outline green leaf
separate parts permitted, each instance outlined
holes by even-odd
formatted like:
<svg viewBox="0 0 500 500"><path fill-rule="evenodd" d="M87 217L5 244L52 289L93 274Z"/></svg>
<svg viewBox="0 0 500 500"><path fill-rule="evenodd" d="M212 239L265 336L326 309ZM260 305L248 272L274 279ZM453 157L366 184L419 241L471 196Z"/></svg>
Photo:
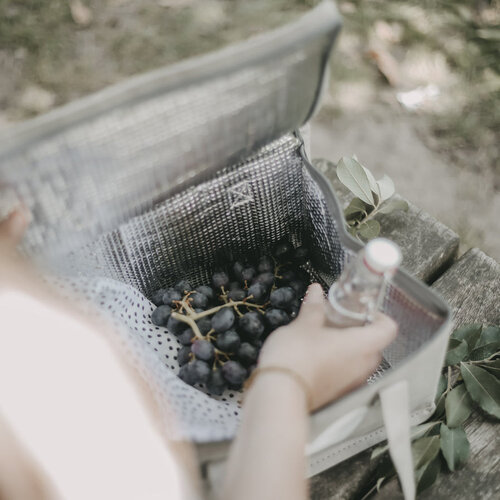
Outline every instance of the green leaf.
<svg viewBox="0 0 500 500"><path fill-rule="evenodd" d="M419 494L433 484L439 474L441 467L441 460L439 456L433 460L427 463L427 464L416 470L417 495Z"/></svg>
<svg viewBox="0 0 500 500"><path fill-rule="evenodd" d="M376 195L377 199L380 199L380 193L378 185L373 175L370 170L362 165L363 168L367 176L369 182L370 188L373 194Z"/></svg>
<svg viewBox="0 0 500 500"><path fill-rule="evenodd" d="M423 466L435 458L439 451L440 447L440 440L439 436L435 435L436 436L424 437L417 440L412 444L412 449L413 459L415 470Z"/></svg>
<svg viewBox="0 0 500 500"><path fill-rule="evenodd" d="M358 234L364 238L364 239L369 240L374 238L378 236L380 232L380 224L375 220L371 220L364 222L358 226Z"/></svg>
<svg viewBox="0 0 500 500"><path fill-rule="evenodd" d="M462 377L465 383L467 389L472 398L484 411L500 420L500 381L491 374L482 368L468 363L461 363L460 368Z"/></svg>
<svg viewBox="0 0 500 500"><path fill-rule="evenodd" d="M374 207L375 204L369 180L363 167L359 162L351 158L343 157L338 163L336 172L339 179L352 193L366 203L367 203Z"/></svg>
<svg viewBox="0 0 500 500"><path fill-rule="evenodd" d="M392 180L389 176L385 175L377 182L380 193L380 197L381 201L385 201L393 195L395 191L395 187Z"/></svg>
<svg viewBox="0 0 500 500"><path fill-rule="evenodd" d="M348 226L347 229L347 230L352 236L356 236L357 231L355 227Z"/></svg>
<svg viewBox="0 0 500 500"><path fill-rule="evenodd" d="M372 460L378 457L386 452L389 448L388 444L384 444L386 445L379 446L373 449L371 454L370 459Z"/></svg>
<svg viewBox="0 0 500 500"><path fill-rule="evenodd" d="M468 345L466 341L453 338L450 338L448 346L448 350L446 354L444 365L447 366L453 365L458 363L464 359L468 353Z"/></svg>
<svg viewBox="0 0 500 500"><path fill-rule="evenodd" d="M500 350L500 340L493 342L477 347L471 351L469 355L469 359L476 361L480 361L488 358Z"/></svg>
<svg viewBox="0 0 500 500"><path fill-rule="evenodd" d="M447 396L445 404L446 412L446 423L449 428L454 428L460 426L469 416L472 410L473 402L464 384L460 384L449 392Z"/></svg>
<svg viewBox="0 0 500 500"><path fill-rule="evenodd" d="M376 488L377 492L380 492L380 488L383 482L386 478L387 477L379 477L376 483Z"/></svg>
<svg viewBox="0 0 500 500"><path fill-rule="evenodd" d="M436 394L434 400L436 404L439 399L444 392L447 388L447 376L441 373L438 383Z"/></svg>
<svg viewBox="0 0 500 500"><path fill-rule="evenodd" d="M495 359L497 360L486 361L477 365L485 369L496 377L500 379L500 359Z"/></svg>
<svg viewBox="0 0 500 500"><path fill-rule="evenodd" d="M457 329L452 333L451 338L466 341L469 347L472 349L474 348L481 334L482 328L482 324L469 324L461 327Z"/></svg>
<svg viewBox="0 0 500 500"><path fill-rule="evenodd" d="M413 426L410 430L410 437L411 441L413 441L422 437L429 431L437 425L440 423L437 421L432 421L426 423L415 426Z"/></svg>
<svg viewBox="0 0 500 500"><path fill-rule="evenodd" d="M441 422L433 421L411 427L410 432L410 438L412 442L422 437L429 431ZM385 453L389 449L389 445L385 444L377 447L372 450L371 459L377 458L379 456Z"/></svg>
<svg viewBox="0 0 500 500"><path fill-rule="evenodd" d="M344 210L344 216L347 218L355 214L359 214L365 212L367 212L367 207L364 202L360 199L355 197Z"/></svg>
<svg viewBox="0 0 500 500"><path fill-rule="evenodd" d="M482 327L481 334L475 346L475 348L486 345L491 343L500 342L500 327L494 326Z"/></svg>
<svg viewBox="0 0 500 500"><path fill-rule="evenodd" d="M432 416L434 417L432 418L442 418L440 417L444 414L445 408L445 403L447 395L447 393L443 393L440 397L436 403L436 407L434 412Z"/></svg>
<svg viewBox="0 0 500 500"><path fill-rule="evenodd" d="M450 471L454 471L467 461L470 451L470 446L465 431L461 428L450 429L444 424L442 424L440 429L441 445L441 450L446 461Z"/></svg>
<svg viewBox="0 0 500 500"><path fill-rule="evenodd" d="M384 214L388 214L396 210L408 211L408 204L405 200L397 199L391 199L386 202L383 205L378 211L380 213Z"/></svg>

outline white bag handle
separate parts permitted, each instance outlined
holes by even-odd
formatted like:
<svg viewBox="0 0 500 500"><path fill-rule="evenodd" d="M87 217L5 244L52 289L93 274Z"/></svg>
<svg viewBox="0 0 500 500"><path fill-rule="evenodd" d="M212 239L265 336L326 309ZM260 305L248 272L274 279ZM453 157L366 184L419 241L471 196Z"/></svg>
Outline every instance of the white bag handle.
<svg viewBox="0 0 500 500"><path fill-rule="evenodd" d="M383 389L379 393L382 411L389 447L390 455L399 477L405 500L415 500L416 490L411 446L410 429L410 418L407 380L403 380Z"/></svg>

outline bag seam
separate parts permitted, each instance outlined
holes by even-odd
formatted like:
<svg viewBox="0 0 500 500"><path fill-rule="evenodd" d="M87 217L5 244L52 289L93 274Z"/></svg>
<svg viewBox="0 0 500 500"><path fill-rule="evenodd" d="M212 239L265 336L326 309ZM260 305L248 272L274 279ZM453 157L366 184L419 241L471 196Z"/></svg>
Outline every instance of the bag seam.
<svg viewBox="0 0 500 500"><path fill-rule="evenodd" d="M376 430L364 435L361 437L351 441L347 444L341 447L336 449L320 458L314 459L310 462L312 466L313 465L322 463L329 458L333 457L359 444L364 441L367 441L368 439L384 432L385 427L383 426L376 429ZM415 417L423 413L424 414L433 409L434 404L428 404L423 408L414 412L410 413L410 418Z"/></svg>

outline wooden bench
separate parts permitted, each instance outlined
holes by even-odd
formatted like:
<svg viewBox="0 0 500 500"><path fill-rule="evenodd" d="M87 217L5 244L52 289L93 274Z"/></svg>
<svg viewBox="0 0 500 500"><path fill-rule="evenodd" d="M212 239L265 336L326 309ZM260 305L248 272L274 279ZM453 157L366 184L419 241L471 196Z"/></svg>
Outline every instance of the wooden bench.
<svg viewBox="0 0 500 500"><path fill-rule="evenodd" d="M459 241L458 235L426 213L409 203L409 211L376 216L381 225L381 235L390 238L401 246L403 254L403 266L410 272L430 285L442 295L453 307L456 326L472 322L500 324L500 265L478 249L469 250L456 261ZM451 474L441 472L435 484L421 494L418 498L435 499L445 499L500 498L500 441L498 424L492 421L485 420L484 416L474 413L469 419L465 427L471 444L471 455L465 467ZM360 499L368 483L374 479L377 462L370 460L371 450L367 450L312 478L310 484L312 500L334 500ZM340 200L346 207L352 197L337 179L334 165L326 160L319 160L314 162L331 182ZM397 480L393 479L382 486L377 498L390 499L403 498Z"/></svg>

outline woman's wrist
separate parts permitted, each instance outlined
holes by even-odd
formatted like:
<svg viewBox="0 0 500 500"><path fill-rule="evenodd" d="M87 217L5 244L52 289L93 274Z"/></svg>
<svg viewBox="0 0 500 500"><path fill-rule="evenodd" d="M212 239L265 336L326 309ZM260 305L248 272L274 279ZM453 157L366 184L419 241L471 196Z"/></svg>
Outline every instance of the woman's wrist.
<svg viewBox="0 0 500 500"><path fill-rule="evenodd" d="M256 381L260 379L271 378L271 385L285 385L290 386L290 382L295 386L295 390L291 391L295 393L297 389L301 392L305 401L306 409L309 412L312 408L313 403L312 392L306 380L298 373L290 368L278 365L267 365L256 368L245 384L247 391L254 385ZM279 376L272 381L272 375L277 375ZM288 383L280 380L284 380L288 379Z"/></svg>
<svg viewBox="0 0 500 500"><path fill-rule="evenodd" d="M289 404L295 407L305 415L309 412L309 395L300 382L284 370L263 370L258 372L248 388L246 392L246 404L252 399L256 398L266 400L261 404L267 404L272 405L277 404L281 405L285 404Z"/></svg>

